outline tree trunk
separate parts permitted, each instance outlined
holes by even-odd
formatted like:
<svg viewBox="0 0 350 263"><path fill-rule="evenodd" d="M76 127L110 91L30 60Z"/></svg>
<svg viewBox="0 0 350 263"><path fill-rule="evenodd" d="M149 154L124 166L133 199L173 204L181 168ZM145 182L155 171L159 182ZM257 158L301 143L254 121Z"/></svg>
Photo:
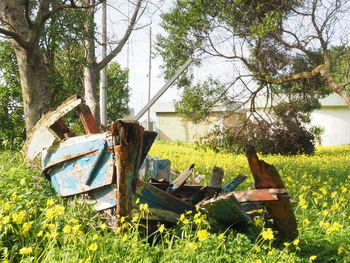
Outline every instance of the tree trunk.
<svg viewBox="0 0 350 263"><path fill-rule="evenodd" d="M97 87L98 73L96 65L96 63L91 63L93 64L90 64L84 68L84 87L85 101L88 106L89 106L92 113L96 121L97 126L100 127L100 113L98 100L97 91Z"/></svg>
<svg viewBox="0 0 350 263"><path fill-rule="evenodd" d="M43 114L49 111L50 107L50 103L49 88L47 76L47 70L41 50L38 47L34 47L28 50L19 46L16 42L12 41L13 47L14 47L17 59L23 98L24 116L26 127L27 136L29 135L33 127Z"/></svg>
<svg viewBox="0 0 350 263"><path fill-rule="evenodd" d="M100 117L99 100L97 94L97 86L99 74L99 71L97 67L95 51L95 41L94 37L95 33L94 26L94 11L95 13L94 6L86 9L87 14L90 16L90 19L85 23L84 28L87 33L88 37L85 41L85 47L86 53L85 53L87 64L84 68L84 95L86 104L90 107L90 109L96 121L97 126L100 127ZM89 0L91 5L95 4L95 0Z"/></svg>

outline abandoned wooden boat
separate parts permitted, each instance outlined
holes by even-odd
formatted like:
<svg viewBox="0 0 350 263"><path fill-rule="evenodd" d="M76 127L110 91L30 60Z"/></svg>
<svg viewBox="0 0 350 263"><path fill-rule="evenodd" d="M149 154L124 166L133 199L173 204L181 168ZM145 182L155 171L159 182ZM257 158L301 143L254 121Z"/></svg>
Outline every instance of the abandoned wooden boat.
<svg viewBox="0 0 350 263"><path fill-rule="evenodd" d="M158 180L154 178L149 181L142 181L139 175L139 170L157 134L153 132L146 131L136 121L117 120L107 130L102 131L97 126L91 113L80 96L72 96L54 111L44 115L35 127L25 144L24 150L31 161L41 154L43 174L50 180L55 191L62 196L87 195L97 211L108 209L114 209L118 217L128 217L134 208L141 204L147 204L150 210L149 219L175 223L180 215L188 211L196 211L196 207L202 210L219 223L230 226L242 221L247 222L252 220L249 214L249 207L243 204L256 203L263 203L274 220L275 226L283 238L293 239L297 234L295 217L284 185L275 168L258 159L254 150L247 151L247 156L256 184L256 190L234 192L235 188L247 177L239 176L225 186L221 187L222 175L213 175L212 182L207 186L185 184L194 170L194 165L190 165L187 169L174 180L170 181L169 175L161 176L168 180ZM76 108L85 130L86 135L76 136L63 121L63 117ZM158 169L154 169L156 178L159 173Z"/></svg>

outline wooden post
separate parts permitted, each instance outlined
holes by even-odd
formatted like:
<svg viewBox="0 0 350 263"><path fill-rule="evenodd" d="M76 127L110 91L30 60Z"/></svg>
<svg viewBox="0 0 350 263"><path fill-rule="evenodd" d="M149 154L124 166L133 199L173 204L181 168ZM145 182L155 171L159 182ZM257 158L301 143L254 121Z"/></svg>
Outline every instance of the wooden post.
<svg viewBox="0 0 350 263"><path fill-rule="evenodd" d="M112 126L112 133L116 140L116 144L114 147L115 158L116 162L117 180L117 194L116 198L117 200L116 213L117 217L128 217L132 209L132 194L136 186L138 178L138 170L140 166L143 144L144 132L144 128L136 122L134 121L117 120Z"/></svg>
<svg viewBox="0 0 350 263"><path fill-rule="evenodd" d="M221 187L224 174L224 170L222 168L214 166L212 171L212 175L210 181L209 186L212 186Z"/></svg>
<svg viewBox="0 0 350 263"><path fill-rule="evenodd" d="M298 235L296 219L289 199L284 199L277 201L267 201L263 202L264 206L266 207L268 212L272 218L274 223L274 227L279 233L280 237L284 239L291 240L295 239ZM256 189L273 188L286 188L276 168L273 166L259 159L254 148L250 146L247 148L246 153L251 171L255 181L255 185Z"/></svg>

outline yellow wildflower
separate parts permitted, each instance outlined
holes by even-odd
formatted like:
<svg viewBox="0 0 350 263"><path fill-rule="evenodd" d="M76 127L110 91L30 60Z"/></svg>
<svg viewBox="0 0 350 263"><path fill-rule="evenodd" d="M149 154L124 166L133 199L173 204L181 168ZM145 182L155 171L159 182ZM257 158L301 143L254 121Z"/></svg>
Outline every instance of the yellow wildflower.
<svg viewBox="0 0 350 263"><path fill-rule="evenodd" d="M99 246L95 243L94 243L90 245L89 248L90 251L96 251L98 247Z"/></svg>
<svg viewBox="0 0 350 263"><path fill-rule="evenodd" d="M94 239L94 241L98 239L99 238L97 234L94 234L92 238L93 241Z"/></svg>
<svg viewBox="0 0 350 263"><path fill-rule="evenodd" d="M198 240L200 241L204 241L208 239L209 235L210 234L206 231L208 230L199 230L197 233Z"/></svg>
<svg viewBox="0 0 350 263"><path fill-rule="evenodd" d="M75 233L76 232L79 230L81 225L79 224L75 225L72 227L72 229Z"/></svg>
<svg viewBox="0 0 350 263"><path fill-rule="evenodd" d="M34 222L35 221L29 221L31 222L27 222L23 224L22 229L25 236L26 234L27 236L28 232L32 226Z"/></svg>
<svg viewBox="0 0 350 263"><path fill-rule="evenodd" d="M191 242L187 243L186 247L191 250L195 250L199 247L195 244L196 243Z"/></svg>
<svg viewBox="0 0 350 263"><path fill-rule="evenodd" d="M128 240L128 237L125 233L122 238L123 243L124 242Z"/></svg>
<svg viewBox="0 0 350 263"><path fill-rule="evenodd" d="M78 223L78 220L74 218L72 218L72 220L71 218L69 222L70 222L74 224Z"/></svg>
<svg viewBox="0 0 350 263"><path fill-rule="evenodd" d="M261 234L264 240L273 240L274 238L274 234L271 228L266 229L264 232L261 233Z"/></svg>
<svg viewBox="0 0 350 263"><path fill-rule="evenodd" d="M296 239L293 241L293 245L297 246L300 242L300 240L298 239Z"/></svg>
<svg viewBox="0 0 350 263"><path fill-rule="evenodd" d="M138 221L139 217L137 214L135 214L132 219L131 221L134 223Z"/></svg>
<svg viewBox="0 0 350 263"><path fill-rule="evenodd" d="M159 232L162 233L164 232L165 228L164 224L161 224L158 229Z"/></svg>
<svg viewBox="0 0 350 263"><path fill-rule="evenodd" d="M310 262L314 261L314 260L318 257L314 255L309 257Z"/></svg>
<svg viewBox="0 0 350 263"><path fill-rule="evenodd" d="M259 259L254 262L256 263L262 263L262 260Z"/></svg>
<svg viewBox="0 0 350 263"><path fill-rule="evenodd" d="M24 186L26 183L25 179L21 179L20 181L20 185Z"/></svg>
<svg viewBox="0 0 350 263"><path fill-rule="evenodd" d="M63 229L63 232L66 234L70 233L72 229L71 226L67 225L65 225Z"/></svg>
<svg viewBox="0 0 350 263"><path fill-rule="evenodd" d="M224 233L222 233L218 235L218 239L225 239L225 237Z"/></svg>
<svg viewBox="0 0 350 263"><path fill-rule="evenodd" d="M145 212L148 213L149 212L149 208L147 203L143 204L140 204L139 209L140 207L140 210Z"/></svg>
<svg viewBox="0 0 350 263"><path fill-rule="evenodd" d="M335 204L331 206L331 210L334 211L336 211L339 207L339 205L337 204Z"/></svg>
<svg viewBox="0 0 350 263"><path fill-rule="evenodd" d="M39 231L41 232L38 232L37 237L41 237L43 235L43 231Z"/></svg>
<svg viewBox="0 0 350 263"><path fill-rule="evenodd" d="M305 218L307 219L304 219L304 223L306 226L310 224L311 223L309 219Z"/></svg>
<svg viewBox="0 0 350 263"><path fill-rule="evenodd" d="M22 255L25 255L33 253L31 252L33 251L31 247L24 247L20 249L19 253Z"/></svg>
<svg viewBox="0 0 350 263"><path fill-rule="evenodd" d="M101 230L106 230L107 229L107 225L104 223L100 225Z"/></svg>
<svg viewBox="0 0 350 263"><path fill-rule="evenodd" d="M54 210L57 215L61 215L65 213L64 212L65 208L61 205L56 205L54 209Z"/></svg>
<svg viewBox="0 0 350 263"><path fill-rule="evenodd" d="M55 203L53 199L48 199L46 203L47 206L49 207L54 205Z"/></svg>
<svg viewBox="0 0 350 263"><path fill-rule="evenodd" d="M19 225L20 224L22 224L26 215L26 212L25 211L21 211L18 213L14 213L12 214L12 218L13 222Z"/></svg>
<svg viewBox="0 0 350 263"><path fill-rule="evenodd" d="M338 250L338 254L344 253L342 252L346 249L343 247L339 247Z"/></svg>
<svg viewBox="0 0 350 263"><path fill-rule="evenodd" d="M11 204L7 203L4 205L4 210L7 211L11 209Z"/></svg>
<svg viewBox="0 0 350 263"><path fill-rule="evenodd" d="M9 223L11 219L10 216L5 216L3 219L3 223L6 224L8 224Z"/></svg>
<svg viewBox="0 0 350 263"><path fill-rule="evenodd" d="M326 233L327 235L333 232L340 230L342 227L342 225L336 222L334 222L326 231Z"/></svg>
<svg viewBox="0 0 350 263"><path fill-rule="evenodd" d="M306 209L308 207L307 204L306 200L305 199L301 199L299 203L299 205L302 209Z"/></svg>
<svg viewBox="0 0 350 263"><path fill-rule="evenodd" d="M183 224L186 225L190 223L190 222L186 217L183 221Z"/></svg>
<svg viewBox="0 0 350 263"><path fill-rule="evenodd" d="M55 212L53 208L48 209L45 213L45 216L49 219L51 219L55 217Z"/></svg>

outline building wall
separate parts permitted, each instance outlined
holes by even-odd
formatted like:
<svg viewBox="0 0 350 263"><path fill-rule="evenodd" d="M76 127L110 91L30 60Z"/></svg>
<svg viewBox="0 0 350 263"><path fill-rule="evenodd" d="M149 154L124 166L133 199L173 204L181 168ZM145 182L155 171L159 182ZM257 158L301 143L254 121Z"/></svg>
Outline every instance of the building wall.
<svg viewBox="0 0 350 263"><path fill-rule="evenodd" d="M165 141L185 141L189 142L194 141L202 137L217 125L220 127L226 126L227 127L238 127L239 123L238 118L239 114L231 114L230 116L223 113L218 112L214 112L210 114L207 121L203 123L197 124L184 120L180 117L174 112L157 112L157 123L159 135L159 139Z"/></svg>
<svg viewBox="0 0 350 263"><path fill-rule="evenodd" d="M311 116L312 124L322 127L324 129L324 133L322 135L322 145L326 146L337 145L350 144L350 110L346 107L324 107L319 110L314 111Z"/></svg>

